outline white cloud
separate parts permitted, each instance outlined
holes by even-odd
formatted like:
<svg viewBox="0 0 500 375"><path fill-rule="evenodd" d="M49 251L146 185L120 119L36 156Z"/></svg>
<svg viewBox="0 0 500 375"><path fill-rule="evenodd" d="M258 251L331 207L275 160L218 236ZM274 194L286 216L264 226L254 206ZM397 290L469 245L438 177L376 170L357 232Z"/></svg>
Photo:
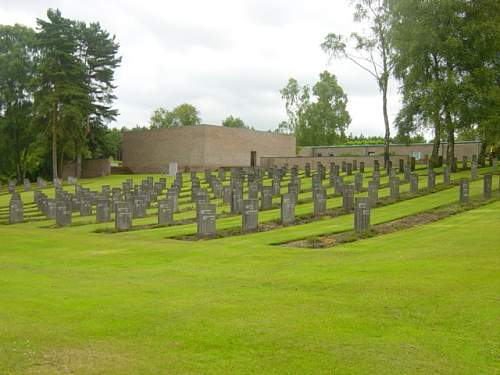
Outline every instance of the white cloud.
<svg viewBox="0 0 500 375"><path fill-rule="evenodd" d="M159 106L171 108L184 102L190 102L197 106L205 123L219 123L230 114L240 117L247 123L258 129L274 129L285 115L279 92L291 75L304 84L314 84L320 72L326 69L335 74L349 97L349 110L353 119L349 132L371 135L383 135L383 125L380 96L374 79L357 67L345 61L329 61L319 46L327 32L348 33L359 27L352 22L352 12L347 1L318 0L314 1L260 0L232 1L228 0L140 1L105 1L89 0L82 2L67 0L48 1L42 0L2 0L0 7L0 23L20 23L36 26L36 17L44 18L47 7L58 7L65 17L90 21L99 21L103 27L115 35L121 46L122 64L116 75L119 117L115 126L146 124L153 109ZM393 89L389 108L392 117L399 108L398 100Z"/></svg>

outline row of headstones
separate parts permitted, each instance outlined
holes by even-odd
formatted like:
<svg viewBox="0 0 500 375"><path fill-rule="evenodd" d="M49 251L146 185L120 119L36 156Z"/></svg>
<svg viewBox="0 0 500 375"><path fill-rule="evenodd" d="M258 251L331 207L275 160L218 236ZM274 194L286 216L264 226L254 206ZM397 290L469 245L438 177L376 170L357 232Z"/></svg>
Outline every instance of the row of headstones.
<svg viewBox="0 0 500 375"><path fill-rule="evenodd" d="M376 182L370 181L368 192L368 197L364 197L354 198L355 192L355 188L353 184L344 185L342 191L342 207L347 212L354 212L354 229L358 232L363 232L369 230L370 224L370 209L375 206L378 200L378 186ZM198 238L214 238L216 235L216 205L205 202L197 204L197 234ZM258 215L259 209L258 200L254 199L242 200L242 230L247 233L256 231L258 228ZM285 226L290 225L295 223L295 213L296 199L293 194L288 193L281 195L281 206L280 210L281 224ZM327 196L325 187L313 190L314 216L321 216L326 214L327 210ZM459 199L461 203L467 203L469 200L469 179L461 179L460 184L460 194ZM483 178L484 182L483 195L485 199L490 199L492 195L492 174L485 174ZM390 195L392 199L399 199L399 177L391 177L390 182ZM418 191L418 174L412 174L413 185L412 189L414 192Z"/></svg>

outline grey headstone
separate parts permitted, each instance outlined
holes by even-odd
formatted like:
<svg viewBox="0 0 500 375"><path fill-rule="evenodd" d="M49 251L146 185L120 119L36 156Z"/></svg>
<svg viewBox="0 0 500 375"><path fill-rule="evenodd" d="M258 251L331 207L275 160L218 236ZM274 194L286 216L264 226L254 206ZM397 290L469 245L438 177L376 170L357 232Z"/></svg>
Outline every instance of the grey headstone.
<svg viewBox="0 0 500 375"><path fill-rule="evenodd" d="M431 169L428 173L427 180L427 189L430 190L434 190L435 188L436 173L433 171Z"/></svg>
<svg viewBox="0 0 500 375"><path fill-rule="evenodd" d="M273 194L272 187L268 186L264 186L262 189L261 198L261 210L267 210L272 208L272 202Z"/></svg>
<svg viewBox="0 0 500 375"><path fill-rule="evenodd" d="M353 168L352 163L347 163L346 168L346 174L348 175L352 175L352 172Z"/></svg>
<svg viewBox="0 0 500 375"><path fill-rule="evenodd" d="M347 184L343 186L343 209L347 210L348 211L352 211L354 207L354 185L350 184Z"/></svg>
<svg viewBox="0 0 500 375"><path fill-rule="evenodd" d="M369 181L368 186L368 196L370 203L372 207L376 206L376 205L378 201L378 188L379 186L377 182L373 181Z"/></svg>
<svg viewBox="0 0 500 375"><path fill-rule="evenodd" d="M110 207L111 207L110 201L108 198L102 197L97 199L96 210L96 222L98 223L102 223L107 222L111 220L111 211Z"/></svg>
<svg viewBox="0 0 500 375"><path fill-rule="evenodd" d="M291 224L295 223L295 202L293 197L289 194L283 194L281 197L281 224L285 226Z"/></svg>
<svg viewBox="0 0 500 375"><path fill-rule="evenodd" d="M365 164L364 162L360 162L359 165L359 169L360 173L364 173L365 171Z"/></svg>
<svg viewBox="0 0 500 375"><path fill-rule="evenodd" d="M414 194L417 194L419 191L419 175L416 173L412 173L410 177L410 192Z"/></svg>
<svg viewBox="0 0 500 375"><path fill-rule="evenodd" d="M172 199L165 199L167 200L162 200L158 201L158 224L162 226L172 225L174 222L173 215L175 211L174 210L174 203Z"/></svg>
<svg viewBox="0 0 500 375"><path fill-rule="evenodd" d="M244 232L255 232L258 228L258 200L256 199L243 200L242 211L242 228Z"/></svg>
<svg viewBox="0 0 500 375"><path fill-rule="evenodd" d="M464 204L469 202L469 180L464 178L460 180L460 203Z"/></svg>
<svg viewBox="0 0 500 375"><path fill-rule="evenodd" d="M492 174L490 173L486 173L488 174L484 174L483 179L483 192L484 198L489 199L492 197Z"/></svg>
<svg viewBox="0 0 500 375"><path fill-rule="evenodd" d="M315 191L314 198L314 216L320 216L325 214L327 209L327 196L326 189L324 188L319 188Z"/></svg>
<svg viewBox="0 0 500 375"><path fill-rule="evenodd" d="M72 211L71 204L67 201L63 199L56 199L56 224L61 227L71 225L72 219Z"/></svg>
<svg viewBox="0 0 500 375"><path fill-rule="evenodd" d="M357 233L362 233L368 231L370 228L370 211L371 203L368 198L362 197L364 198L356 198L355 204L354 217L354 228Z"/></svg>
<svg viewBox="0 0 500 375"><path fill-rule="evenodd" d="M451 182L451 173L450 168L449 166L445 166L443 169L443 182L445 185L449 185Z"/></svg>
<svg viewBox="0 0 500 375"><path fill-rule="evenodd" d="M400 197L400 191L399 189L400 181L399 177L390 177L389 179L390 191L390 195L391 199L396 200L398 200Z"/></svg>
<svg viewBox="0 0 500 375"><path fill-rule="evenodd" d="M121 201L116 204L115 211L115 231L129 231L132 227L132 209L130 203L125 201Z"/></svg>
<svg viewBox="0 0 500 375"><path fill-rule="evenodd" d="M478 165L477 161L472 161L471 168L471 179L477 179L478 177Z"/></svg>
<svg viewBox="0 0 500 375"><path fill-rule="evenodd" d="M361 192L363 188L363 174L361 173L356 173L355 176L355 192Z"/></svg>
<svg viewBox="0 0 500 375"><path fill-rule="evenodd" d="M88 199L81 199L80 204L80 208L79 206L80 212L80 216L91 216L92 214L92 204L90 200Z"/></svg>
<svg viewBox="0 0 500 375"><path fill-rule="evenodd" d="M197 205L197 237L201 239L206 238L214 238L216 235L216 205L208 203L201 203Z"/></svg>
<svg viewBox="0 0 500 375"><path fill-rule="evenodd" d="M232 189L231 202L231 214L240 214L242 209L243 194L243 190L239 187L236 187Z"/></svg>
<svg viewBox="0 0 500 375"><path fill-rule="evenodd" d="M467 156L463 156L462 159L462 170L466 170L468 167L468 158Z"/></svg>
<svg viewBox="0 0 500 375"><path fill-rule="evenodd" d="M22 200L17 196L15 196L10 200L9 205L9 223L12 224L20 223L24 221L24 209Z"/></svg>

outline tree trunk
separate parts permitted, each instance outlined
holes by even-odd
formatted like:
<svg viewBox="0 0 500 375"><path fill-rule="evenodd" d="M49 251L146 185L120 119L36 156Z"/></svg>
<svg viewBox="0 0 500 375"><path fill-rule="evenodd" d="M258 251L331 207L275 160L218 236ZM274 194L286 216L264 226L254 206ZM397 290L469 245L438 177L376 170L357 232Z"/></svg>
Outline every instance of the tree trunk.
<svg viewBox="0 0 500 375"><path fill-rule="evenodd" d="M455 129L453 123L452 124L451 114L447 111L445 117L446 115L446 119L447 139L447 164L452 166L452 170L456 166L453 162L454 158L454 145L455 141L454 136ZM452 171L455 172L455 170Z"/></svg>
<svg viewBox="0 0 500 375"><path fill-rule="evenodd" d="M16 172L16 176L18 183L22 184L24 177L21 163L20 148L19 131L17 127L17 122L15 125L15 156Z"/></svg>
<svg viewBox="0 0 500 375"><path fill-rule="evenodd" d="M383 91L383 114L384 118L385 134L384 140L385 144L384 149L384 166L387 168L390 158L390 129L388 116L387 109L387 84L386 84L382 91Z"/></svg>
<svg viewBox="0 0 500 375"><path fill-rule="evenodd" d="M77 139L76 141L75 139L75 177L77 178L81 178L82 170L82 159L81 146Z"/></svg>
<svg viewBox="0 0 500 375"><path fill-rule="evenodd" d="M57 179L58 177L58 168L57 147L57 127L56 123L57 119L57 104L55 101L53 105L52 122L52 162L53 176L53 180Z"/></svg>
<svg viewBox="0 0 500 375"><path fill-rule="evenodd" d="M439 154L441 135L441 120L438 115L435 120L434 133L433 147L431 157L431 166L433 167L438 166L439 162Z"/></svg>

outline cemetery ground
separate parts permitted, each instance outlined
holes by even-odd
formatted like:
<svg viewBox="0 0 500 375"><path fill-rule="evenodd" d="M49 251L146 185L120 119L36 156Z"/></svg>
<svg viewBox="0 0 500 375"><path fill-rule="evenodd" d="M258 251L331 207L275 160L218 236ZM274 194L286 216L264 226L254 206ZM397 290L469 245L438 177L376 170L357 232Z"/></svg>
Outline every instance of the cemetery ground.
<svg viewBox="0 0 500 375"><path fill-rule="evenodd" d="M190 174L185 174L179 201L180 212L175 214L176 225L158 228L155 204L147 210L147 216L133 220L133 230L115 233L114 222L96 223L96 217L73 213L72 224L61 228L39 213L33 201L33 191L19 192L24 204L24 223L7 225L10 194L0 189L0 374L188 374L200 373L395 374L498 374L500 343L498 324L500 277L500 210L498 171L493 176L493 198L482 200L484 174L491 168L478 168L478 178L469 180L470 200L479 202L440 220L331 247L320 248L291 246L295 242L353 230L353 214L340 212L343 202L328 186L327 208L336 214L313 218L311 182L300 170L301 184L296 207L297 225L280 226L279 197L274 196L272 209L259 212L259 226L270 226L261 232L240 234L241 215L232 215L220 198L210 200L217 205L217 238L196 241L196 212L189 191ZM409 194L410 186L401 179L400 199L390 200L389 178L382 173L378 192L380 204L371 209L371 225L386 223L420 213L457 206L460 188L457 183L443 186L442 169L436 169L436 189L426 190L427 169L420 169L420 194ZM77 182L83 187L99 191L102 185L119 186L129 177L138 185L147 175L116 175ZM458 171L451 176L452 181L470 177L471 170ZM280 187L284 194L290 178L286 177ZM52 186L42 190L49 196L55 195ZM344 175L344 182L354 182L354 176ZM74 192L74 186L64 185L64 190ZM365 172L365 186L372 171ZM366 197L366 190L355 194ZM156 181L164 176L152 175ZM167 186L174 181L168 176Z"/></svg>

